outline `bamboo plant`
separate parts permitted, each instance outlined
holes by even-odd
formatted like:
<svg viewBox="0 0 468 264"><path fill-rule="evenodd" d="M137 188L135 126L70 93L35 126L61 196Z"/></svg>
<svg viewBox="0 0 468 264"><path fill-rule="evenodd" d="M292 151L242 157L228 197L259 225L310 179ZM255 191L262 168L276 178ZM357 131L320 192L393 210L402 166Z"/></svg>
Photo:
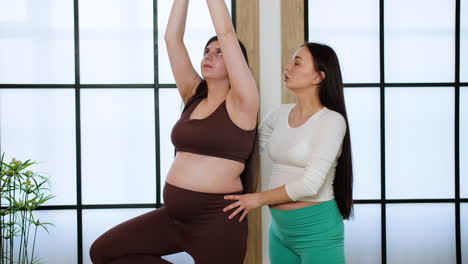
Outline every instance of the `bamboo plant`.
<svg viewBox="0 0 468 264"><path fill-rule="evenodd" d="M42 228L48 232L48 226L53 225L50 223L44 223L34 217L33 211L42 204L54 197L47 192L50 192L48 178L33 172L28 168L37 163L29 160L22 162L13 158L10 163L4 162L4 153L0 158L0 193L1 197L0 202L0 264L35 264L41 262L35 255L36 238L38 229Z"/></svg>

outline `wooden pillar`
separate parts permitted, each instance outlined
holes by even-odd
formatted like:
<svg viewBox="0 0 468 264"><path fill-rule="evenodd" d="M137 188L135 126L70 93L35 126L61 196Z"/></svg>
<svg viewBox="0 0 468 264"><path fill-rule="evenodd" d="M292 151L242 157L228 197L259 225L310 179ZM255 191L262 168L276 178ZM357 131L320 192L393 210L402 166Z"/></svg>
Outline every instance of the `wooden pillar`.
<svg viewBox="0 0 468 264"><path fill-rule="evenodd" d="M260 70L259 65L260 61L259 57L260 53L259 48L259 0L234 0L236 5L236 29L238 37L246 47L248 55L250 68L257 83L257 87L260 87ZM249 223L249 232L247 250L247 254L244 263L247 264L258 264L262 263L262 231L261 210L259 209L249 213L248 219ZM258 146L253 159L254 171L258 179L257 191L260 191L260 186L261 186L259 169Z"/></svg>
<svg viewBox="0 0 468 264"><path fill-rule="evenodd" d="M282 49L282 70L284 70L286 64L290 61L292 56L298 47L305 42L304 37L304 0L281 0L281 39ZM285 87L283 82L282 87L282 103L295 103L295 95Z"/></svg>
<svg viewBox="0 0 468 264"><path fill-rule="evenodd" d="M259 39L259 0L231 0L235 1L236 9L236 29L238 37L245 44L248 54L250 67L255 79L257 80L257 87L260 87L260 70L259 66L260 62ZM305 42L304 35L305 26L304 25L304 0L281 0L281 65L282 69L290 61L291 57L297 48ZM246 258L244 264L258 264L263 263L262 256L262 231L261 210L257 210L249 214L249 229L248 248ZM282 103L295 103L295 97L293 93L288 91L283 84L281 99ZM258 153L254 160L259 181L258 186L258 191L260 191L261 181L260 183Z"/></svg>

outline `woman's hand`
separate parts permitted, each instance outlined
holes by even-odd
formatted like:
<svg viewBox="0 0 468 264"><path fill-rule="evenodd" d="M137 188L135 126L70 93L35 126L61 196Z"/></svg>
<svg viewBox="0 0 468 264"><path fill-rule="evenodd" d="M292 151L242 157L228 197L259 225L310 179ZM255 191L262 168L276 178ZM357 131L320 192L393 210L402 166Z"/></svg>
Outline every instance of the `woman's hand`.
<svg viewBox="0 0 468 264"><path fill-rule="evenodd" d="M237 202L235 202L228 206L223 209L223 213L231 210L237 208L228 218L231 219L236 215L243 211L241 217L239 218L239 222L241 222L247 215L251 210L261 207L263 204L261 200L261 193L251 193L253 194L237 195L228 195L224 197L224 199L229 200L237 200Z"/></svg>
<svg viewBox="0 0 468 264"><path fill-rule="evenodd" d="M255 193L242 195L228 195L223 198L229 200L238 200L223 209L223 213L231 210L237 208L229 217L230 220L236 215L243 211L243 212L239 220L239 222L243 220L250 211L256 208L258 208L264 205L287 203L292 201L290 197L288 196L284 184L283 186L270 190L262 192Z"/></svg>

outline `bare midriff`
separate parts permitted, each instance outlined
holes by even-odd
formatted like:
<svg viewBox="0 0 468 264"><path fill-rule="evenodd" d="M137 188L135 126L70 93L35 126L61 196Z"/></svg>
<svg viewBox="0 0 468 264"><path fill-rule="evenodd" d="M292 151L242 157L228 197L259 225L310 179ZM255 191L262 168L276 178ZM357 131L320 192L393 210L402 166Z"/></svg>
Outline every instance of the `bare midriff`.
<svg viewBox="0 0 468 264"><path fill-rule="evenodd" d="M181 188L200 192L211 193L228 193L241 192L243 189L240 175L244 168L244 164L240 162L222 158L209 156L186 152L177 152L176 156L166 178L166 182L170 184Z"/></svg>

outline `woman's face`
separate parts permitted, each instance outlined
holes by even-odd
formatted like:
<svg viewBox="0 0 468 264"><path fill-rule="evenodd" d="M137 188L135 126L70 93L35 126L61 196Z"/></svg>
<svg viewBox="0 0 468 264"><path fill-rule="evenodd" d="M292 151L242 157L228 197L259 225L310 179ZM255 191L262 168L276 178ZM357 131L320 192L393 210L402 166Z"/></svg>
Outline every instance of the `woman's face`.
<svg viewBox="0 0 468 264"><path fill-rule="evenodd" d="M307 47L300 47L294 54L290 62L286 65L283 78L284 83L287 88L291 90L308 88L317 86L322 81L325 76L324 72L319 72L315 70L315 68L312 55L309 51Z"/></svg>
<svg viewBox="0 0 468 264"><path fill-rule="evenodd" d="M228 74L226 70L222 53L219 43L219 41L215 40L210 43L205 49L203 58L201 62L201 72L204 79L224 79L228 78Z"/></svg>

